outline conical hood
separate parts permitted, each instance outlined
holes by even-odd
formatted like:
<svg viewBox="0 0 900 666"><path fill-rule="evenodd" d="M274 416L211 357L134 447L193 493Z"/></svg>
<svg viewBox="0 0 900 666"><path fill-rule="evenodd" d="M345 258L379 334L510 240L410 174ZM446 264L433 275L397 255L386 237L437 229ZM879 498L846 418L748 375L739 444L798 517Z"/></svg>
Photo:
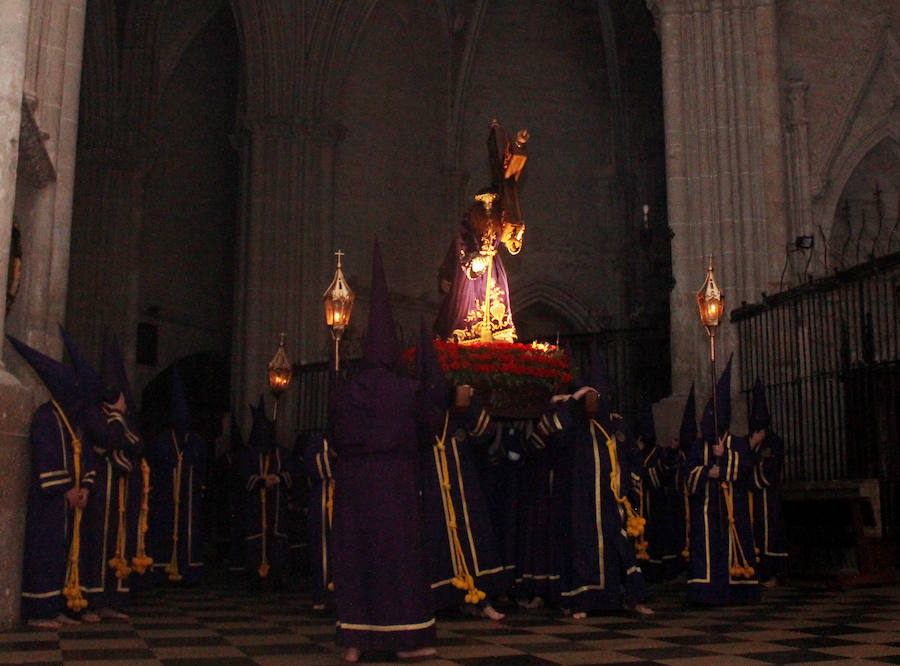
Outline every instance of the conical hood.
<svg viewBox="0 0 900 666"><path fill-rule="evenodd" d="M54 400L58 403L68 418L72 420L79 418L84 405L83 396L83 391L78 374L74 369L44 354L11 336L7 334L7 339L18 352L31 366L42 381Z"/></svg>
<svg viewBox="0 0 900 666"><path fill-rule="evenodd" d="M263 395L260 395L257 406L250 405L252 420L251 430L248 439L247 446L258 451L268 451L275 447L275 443L274 422L270 420L266 414L265 404Z"/></svg>
<svg viewBox="0 0 900 666"><path fill-rule="evenodd" d="M638 417L637 429L637 434L648 449L656 445L656 431L651 402L645 402Z"/></svg>
<svg viewBox="0 0 900 666"><path fill-rule="evenodd" d="M371 285L371 296L364 353L364 363L370 367L380 366L393 369L400 355L400 346L397 338L396 329L389 302L387 285L385 277L382 258L377 236L374 241L373 254L373 265Z"/></svg>
<svg viewBox="0 0 900 666"><path fill-rule="evenodd" d="M608 423L612 409L612 386L607 371L606 359L597 346L593 341L590 350L590 368L586 385L596 389L598 393L598 403L597 420L604 425Z"/></svg>
<svg viewBox="0 0 900 666"><path fill-rule="evenodd" d="M750 415L748 420L750 433L763 429L768 428L770 424L770 413L768 408L766 399L765 388L760 379L757 378L752 390Z"/></svg>
<svg viewBox="0 0 900 666"><path fill-rule="evenodd" d="M611 400L613 388L608 372L608 368L605 356L599 349L595 341L593 341L590 350L590 367L589 378L587 384L597 390L602 396L606 396L608 400Z"/></svg>
<svg viewBox="0 0 900 666"><path fill-rule="evenodd" d="M679 434L679 445L682 450L686 450L697 438L696 404L694 383L692 382L687 400L684 409Z"/></svg>
<svg viewBox="0 0 900 666"><path fill-rule="evenodd" d="M434 346L431 328L426 323L423 316L420 323L420 335L416 350L416 359L415 378L419 380L421 387L421 417L429 431L426 435L429 439L433 433L438 432L442 425L445 412L450 403L451 395L451 384L447 380L442 369Z"/></svg>
<svg viewBox="0 0 900 666"><path fill-rule="evenodd" d="M240 427L234 414L230 414L229 425L230 430L229 437L229 448L233 450L237 450L244 447L243 439Z"/></svg>
<svg viewBox="0 0 900 666"><path fill-rule="evenodd" d="M74 339L62 325L59 325L59 330L67 352L77 374L83 390L86 402L94 403L99 397L101 385L99 374L87 359L76 343Z"/></svg>
<svg viewBox="0 0 900 666"><path fill-rule="evenodd" d="M716 393L717 420L719 437L723 436L730 428L731 410L731 374L733 354L729 358L728 362L717 382L715 389ZM717 438L715 433L714 404L711 396L705 407L701 422L701 431L705 439L710 442L715 442Z"/></svg>
<svg viewBox="0 0 900 666"><path fill-rule="evenodd" d="M100 385L101 399L107 403L113 403L117 400L120 393L125 393L120 381L118 345L114 343L113 337L106 335L104 341L102 352L100 376Z"/></svg>
<svg viewBox="0 0 900 666"><path fill-rule="evenodd" d="M172 377L171 426L179 437L183 437L189 430L191 425L191 417L186 395L183 381L177 367L173 366Z"/></svg>

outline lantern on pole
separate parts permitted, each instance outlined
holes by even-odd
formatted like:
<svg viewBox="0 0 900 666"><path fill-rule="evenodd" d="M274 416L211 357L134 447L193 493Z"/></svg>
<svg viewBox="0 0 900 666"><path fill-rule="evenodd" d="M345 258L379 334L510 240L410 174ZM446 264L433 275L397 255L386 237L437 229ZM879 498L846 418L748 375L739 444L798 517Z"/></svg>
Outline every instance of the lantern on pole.
<svg viewBox="0 0 900 666"><path fill-rule="evenodd" d="M286 391L290 384L292 379L292 367L287 358L284 345L285 334L283 331L280 335L280 340L279 345L274 356L268 365L268 379L270 391L274 397L273 418L273 422L277 417L277 407L280 396Z"/></svg>
<svg viewBox="0 0 900 666"><path fill-rule="evenodd" d="M331 283L323 294L323 299L325 310L326 323L330 327L335 346L335 371L339 371L339 344L345 330L349 324L355 299L355 295L347 283L343 274L341 258L344 253L340 249L335 254L337 258L337 264L335 273Z"/></svg>
<svg viewBox="0 0 900 666"><path fill-rule="evenodd" d="M705 281L697 294L697 300L701 321L708 334L710 345L710 353L712 388L714 425L716 434L718 437L718 426L716 388L715 335L720 321L724 313L725 307L725 299L715 280L712 258L710 254Z"/></svg>

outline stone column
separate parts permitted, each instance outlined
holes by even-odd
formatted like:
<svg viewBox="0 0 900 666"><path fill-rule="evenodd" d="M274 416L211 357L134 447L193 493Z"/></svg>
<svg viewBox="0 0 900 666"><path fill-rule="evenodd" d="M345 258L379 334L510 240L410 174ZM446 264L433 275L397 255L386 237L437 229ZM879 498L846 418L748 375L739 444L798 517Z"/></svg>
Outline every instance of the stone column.
<svg viewBox="0 0 900 666"><path fill-rule="evenodd" d="M0 541L0 631L12 628L19 618L24 528L24 503L29 469L27 427L33 405L31 392L7 370L2 357L15 353L7 350L0 358L0 435L0 534L4 535ZM30 2L26 0L5 0L0 11L0 284L6 294L8 263L17 179L18 154ZM0 333L5 332L5 306L0 308ZM5 339L0 348L5 347Z"/></svg>
<svg viewBox="0 0 900 666"><path fill-rule="evenodd" d="M726 297L729 311L777 286L787 228L784 165L779 96L775 0L649 0L657 21L662 48L668 208L670 225L674 233L671 246L675 284L671 297L671 340L673 396L657 406L664 438L675 432L691 381L697 382L698 409L702 409L710 392L708 339L698 317L695 294L703 282L708 254L713 256L717 279ZM726 317L717 334L719 370L732 352L737 352L737 334ZM733 400L734 429L740 433L745 415L744 402ZM735 397L740 387L740 358L736 355L732 386Z"/></svg>
<svg viewBox="0 0 900 666"><path fill-rule="evenodd" d="M324 360L328 347L321 297L334 272L333 171L336 151L344 129L333 123L308 123L294 118L245 118L240 144L243 175L240 231L238 235L238 261L232 361L232 403L245 432L249 432L248 404L255 404L260 394L265 394L270 407L266 368L277 348L280 333L284 331L287 356L293 362ZM279 400L277 429L280 443L291 447L298 428L296 387L292 387Z"/></svg>
<svg viewBox="0 0 900 666"><path fill-rule="evenodd" d="M5 294L6 290L12 223L16 191L20 125L23 94L30 4L29 0L4 0L0 14L0 283ZM0 356L0 382L7 384L12 381L3 370L3 362ZM0 311L0 332L5 331L5 306Z"/></svg>

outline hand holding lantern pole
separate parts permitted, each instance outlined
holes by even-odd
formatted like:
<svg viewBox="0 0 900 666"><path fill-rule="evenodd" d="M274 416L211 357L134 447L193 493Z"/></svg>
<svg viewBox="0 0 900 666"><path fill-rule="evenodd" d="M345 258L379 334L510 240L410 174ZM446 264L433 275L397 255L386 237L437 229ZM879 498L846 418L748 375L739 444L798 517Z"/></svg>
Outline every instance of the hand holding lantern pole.
<svg viewBox="0 0 900 666"><path fill-rule="evenodd" d="M274 398L273 417L274 422L277 418L277 409L278 401L281 395L290 385L292 378L292 367L287 358L284 346L285 332L280 333L280 340L279 345L274 356L268 365L268 378L270 390Z"/></svg>
<svg viewBox="0 0 900 666"><path fill-rule="evenodd" d="M345 330L349 324L353 306L355 299L355 295L345 280L342 270L341 258L344 253L340 249L335 254L337 258L337 267L332 281L323 295L323 300L325 308L326 324L330 327L335 346L335 371L339 371L339 344Z"/></svg>

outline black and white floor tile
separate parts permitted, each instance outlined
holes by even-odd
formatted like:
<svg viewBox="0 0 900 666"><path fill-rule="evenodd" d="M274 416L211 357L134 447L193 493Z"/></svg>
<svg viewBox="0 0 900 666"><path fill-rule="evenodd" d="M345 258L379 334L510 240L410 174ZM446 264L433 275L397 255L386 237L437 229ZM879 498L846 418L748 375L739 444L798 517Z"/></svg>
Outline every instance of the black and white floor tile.
<svg viewBox="0 0 900 666"><path fill-rule="evenodd" d="M624 613L596 615L578 622L551 609L529 610L507 609L507 618L497 623L455 612L439 615L437 657L416 662L430 666L531 666L605 664L657 664L702 666L707 664L900 663L900 585L845 589L808 586L786 586L764 591L763 603L752 607L685 608L683 583L671 583L654 588L650 603L658 612L649 619ZM304 592L251 593L236 585L217 588L207 584L194 589L158 588L135 594L128 609L132 620L78 625L51 632L23 628L0 634L0 664L150 664L167 666L252 664L271 665L303 664L312 666L342 663L334 639L334 619L312 611L308 596ZM363 662L396 661L391 655L363 654Z"/></svg>

